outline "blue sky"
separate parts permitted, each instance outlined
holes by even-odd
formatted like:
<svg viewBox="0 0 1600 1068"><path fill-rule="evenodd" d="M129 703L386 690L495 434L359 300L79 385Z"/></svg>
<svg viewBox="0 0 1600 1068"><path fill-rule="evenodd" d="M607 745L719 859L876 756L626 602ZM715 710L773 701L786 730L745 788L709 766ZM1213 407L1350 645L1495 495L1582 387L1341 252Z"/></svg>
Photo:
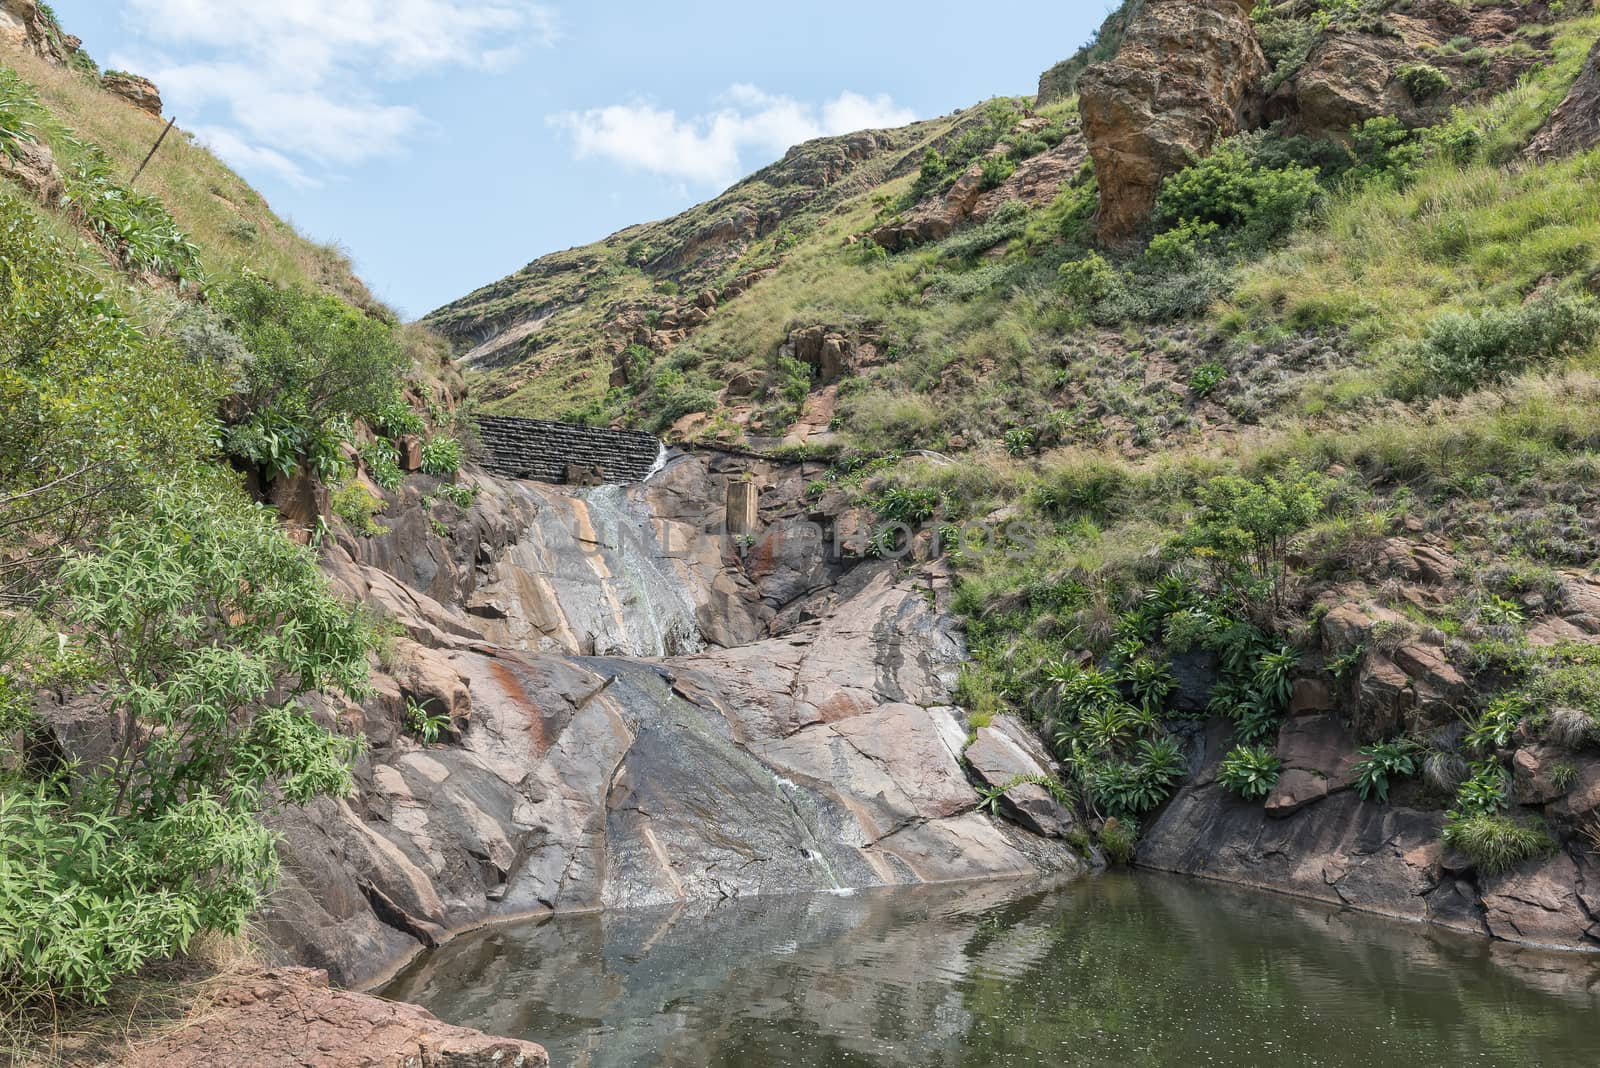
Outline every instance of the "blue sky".
<svg viewBox="0 0 1600 1068"><path fill-rule="evenodd" d="M591 242L632 223L664 217L709 197L809 136L939 115L994 95L1032 93L1039 72L1074 50L1102 19L1112 0L1079 3L868 0L798 4L682 2L676 4L514 0L53 0L62 23L101 64L143 73L159 82L168 110L257 186L278 211L312 237L342 244L378 295L410 316L420 315L551 251Z"/></svg>

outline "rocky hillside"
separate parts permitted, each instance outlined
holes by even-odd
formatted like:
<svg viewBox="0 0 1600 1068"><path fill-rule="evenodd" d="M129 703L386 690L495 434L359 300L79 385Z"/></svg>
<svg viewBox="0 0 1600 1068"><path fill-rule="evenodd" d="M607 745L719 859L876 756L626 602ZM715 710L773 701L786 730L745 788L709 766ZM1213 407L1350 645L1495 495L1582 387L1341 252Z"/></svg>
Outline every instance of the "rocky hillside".
<svg viewBox="0 0 1600 1068"><path fill-rule="evenodd" d="M714 442L823 464L805 494L819 518L858 531L861 556L947 562L973 654L956 694L977 727L1000 715L1028 722L1063 762L1089 828L1145 864L1248 882L1538 943L1592 947L1600 697L1591 686L1598 541L1589 476L1600 442L1592 107L1600 19L1586 5L1436 0L1145 0L1120 7L1091 46L1045 74L1038 99L992 101L941 121L809 145L685 216L552 257L435 315L496 410L646 426L681 442ZM787 207L759 198L796 184L809 192Z"/></svg>

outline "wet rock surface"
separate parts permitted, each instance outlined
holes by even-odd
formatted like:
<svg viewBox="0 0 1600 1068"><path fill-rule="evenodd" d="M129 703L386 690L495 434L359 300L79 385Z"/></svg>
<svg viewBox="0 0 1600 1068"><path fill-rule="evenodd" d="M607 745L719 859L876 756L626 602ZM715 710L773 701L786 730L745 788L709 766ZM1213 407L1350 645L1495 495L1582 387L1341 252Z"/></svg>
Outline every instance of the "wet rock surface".
<svg viewBox="0 0 1600 1068"><path fill-rule="evenodd" d="M805 512L804 471L713 470L714 461L678 456L646 485L575 490L480 478L478 500L443 540L398 506L382 539L341 539L327 566L341 589L393 616L402 630L365 703L320 711L368 737L355 796L281 814L283 885L263 919L269 935L291 959L325 968L343 984L372 983L419 948L486 921L569 911L1029 874L1077 865L1068 851L977 810L978 797L959 761L968 728L949 700L965 650L947 610L949 577L940 569L835 561ZM728 478L762 478L767 554L741 554L719 533ZM448 715L450 730L427 745L403 726L409 705Z"/></svg>
<svg viewBox="0 0 1600 1068"><path fill-rule="evenodd" d="M1592 856L1558 851L1501 874L1477 873L1465 858L1448 852L1441 843L1444 811L1393 796L1390 803L1363 802L1349 785L1357 743L1353 728L1329 716L1291 718L1280 733L1279 752L1286 766L1265 806L1238 799L1215 781L1217 763L1233 744L1226 721L1214 721L1199 740L1201 771L1150 821L1135 855L1139 866L1295 895L1403 919L1428 922L1506 940L1562 949L1597 950L1593 913L1600 874Z"/></svg>

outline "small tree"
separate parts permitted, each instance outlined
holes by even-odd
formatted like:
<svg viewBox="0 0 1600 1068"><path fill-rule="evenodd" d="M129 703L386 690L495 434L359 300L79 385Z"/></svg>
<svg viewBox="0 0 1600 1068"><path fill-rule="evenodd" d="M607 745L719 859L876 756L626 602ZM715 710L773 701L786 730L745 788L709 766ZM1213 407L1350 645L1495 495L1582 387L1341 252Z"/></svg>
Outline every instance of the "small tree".
<svg viewBox="0 0 1600 1068"><path fill-rule="evenodd" d="M1268 599L1274 609L1280 608L1285 574L1284 558L1291 538L1311 525L1323 512L1329 492L1325 476L1303 470L1295 462L1280 476L1267 476L1251 479L1238 476L1219 476L1208 481L1200 490L1200 510L1190 533L1183 539L1186 546L1212 563L1222 585L1253 600Z"/></svg>
<svg viewBox="0 0 1600 1068"><path fill-rule="evenodd" d="M351 790L349 765L361 743L317 724L299 701L313 690L358 694L366 686L368 631L329 591L310 553L285 538L270 515L226 487L207 492L159 491L146 512L116 522L96 551L71 554L62 567L52 622L62 635L32 672L34 686L49 682L97 705L117 728L112 752L93 766L49 768L0 752L0 858L0 988L101 998L116 976L183 947L201 930L237 931L275 873L273 839L256 815L274 796L298 803ZM9 748L24 731L12 730L0 746Z"/></svg>

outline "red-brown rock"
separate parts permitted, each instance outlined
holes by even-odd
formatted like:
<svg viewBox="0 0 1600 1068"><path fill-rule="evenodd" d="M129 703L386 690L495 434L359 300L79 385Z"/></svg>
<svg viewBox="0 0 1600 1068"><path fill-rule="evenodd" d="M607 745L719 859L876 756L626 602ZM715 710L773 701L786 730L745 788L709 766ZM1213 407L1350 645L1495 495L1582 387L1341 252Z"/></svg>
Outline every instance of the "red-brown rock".
<svg viewBox="0 0 1600 1068"><path fill-rule="evenodd" d="M1150 219L1162 180L1208 154L1217 141L1259 123L1267 65L1251 23L1251 0L1149 0L1134 20L1114 60L1087 69L1078 81L1081 114L1100 189L1099 237L1107 244L1122 245L1134 238Z"/></svg>
<svg viewBox="0 0 1600 1068"><path fill-rule="evenodd" d="M330 988L326 971L287 967L245 977L216 996L209 1011L200 1011L169 1035L133 1046L118 1062L121 1068L548 1068L546 1050L534 1043L498 1038L444 1023L420 1007Z"/></svg>

